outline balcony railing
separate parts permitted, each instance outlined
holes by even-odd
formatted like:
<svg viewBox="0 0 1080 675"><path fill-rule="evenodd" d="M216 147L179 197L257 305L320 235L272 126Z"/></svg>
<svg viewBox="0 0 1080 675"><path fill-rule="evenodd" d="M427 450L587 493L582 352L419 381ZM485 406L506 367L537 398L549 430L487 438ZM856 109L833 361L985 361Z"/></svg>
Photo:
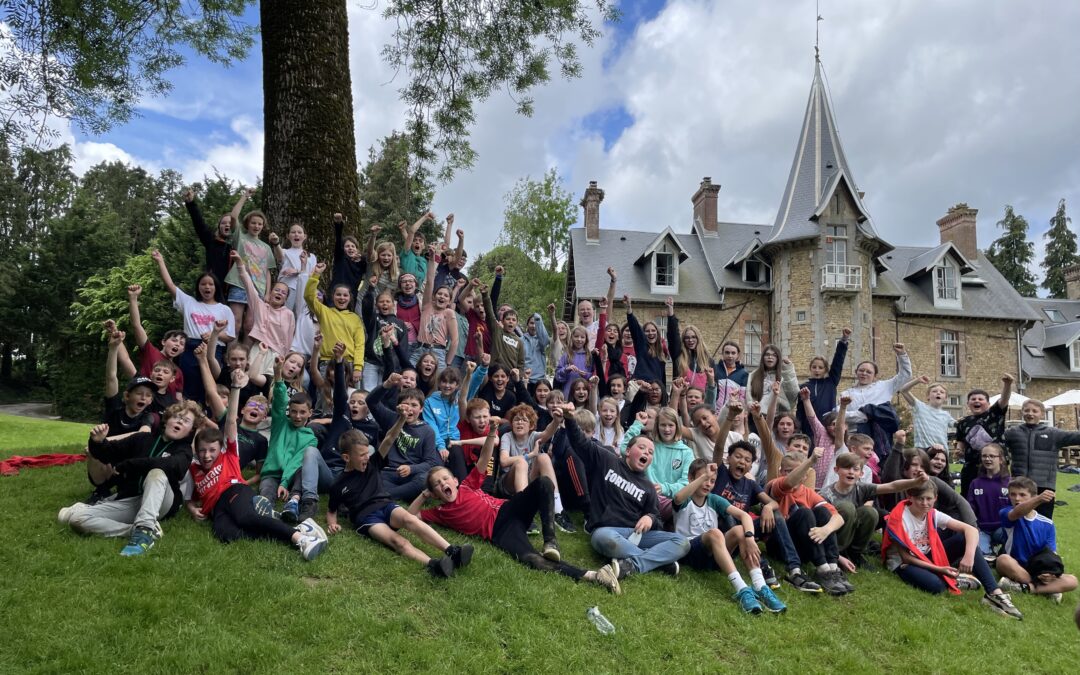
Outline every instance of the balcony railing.
<svg viewBox="0 0 1080 675"><path fill-rule="evenodd" d="M862 266L827 264L821 269L821 290L839 292L858 292L862 286Z"/></svg>

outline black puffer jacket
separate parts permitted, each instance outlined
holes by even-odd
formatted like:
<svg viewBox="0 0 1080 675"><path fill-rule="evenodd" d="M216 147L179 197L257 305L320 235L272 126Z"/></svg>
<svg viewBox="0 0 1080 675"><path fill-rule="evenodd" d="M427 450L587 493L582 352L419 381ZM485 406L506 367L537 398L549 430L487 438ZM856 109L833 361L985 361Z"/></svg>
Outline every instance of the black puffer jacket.
<svg viewBox="0 0 1080 675"><path fill-rule="evenodd" d="M1060 448L1080 444L1080 431L1069 432L1040 423L1034 426L1024 424L1005 430L1004 439L1011 458L1011 473L1015 476L1026 476L1035 481L1039 488L1054 488L1056 484L1057 461Z"/></svg>

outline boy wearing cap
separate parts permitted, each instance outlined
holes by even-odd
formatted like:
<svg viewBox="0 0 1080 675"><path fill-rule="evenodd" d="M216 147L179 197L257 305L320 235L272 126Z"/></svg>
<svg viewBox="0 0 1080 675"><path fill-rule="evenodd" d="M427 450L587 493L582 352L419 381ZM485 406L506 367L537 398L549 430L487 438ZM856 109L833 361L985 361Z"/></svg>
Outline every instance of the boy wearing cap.
<svg viewBox="0 0 1080 675"><path fill-rule="evenodd" d="M114 440L136 432L151 432L157 425L157 419L150 409L156 389L151 378L137 375L129 381L123 394L119 392L117 373L118 354L123 345L124 332L117 330L112 322L107 322L108 351L105 370L104 411L102 422L108 425L113 435L109 438ZM87 459L88 478L95 489L89 501L93 503L109 495L113 486L106 466L88 454Z"/></svg>

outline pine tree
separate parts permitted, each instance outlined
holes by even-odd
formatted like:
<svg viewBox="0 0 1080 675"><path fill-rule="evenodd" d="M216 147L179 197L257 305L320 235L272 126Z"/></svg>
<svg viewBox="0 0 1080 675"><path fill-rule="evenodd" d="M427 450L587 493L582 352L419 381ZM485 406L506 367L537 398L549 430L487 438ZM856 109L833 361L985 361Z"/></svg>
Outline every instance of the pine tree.
<svg viewBox="0 0 1080 675"><path fill-rule="evenodd" d="M1063 197L1059 202L1056 213L1049 221L1051 227L1043 236L1048 240L1042 265L1046 275L1041 286L1048 290L1050 298L1066 298L1066 287L1064 270L1069 266L1080 262L1080 256L1077 252L1077 237L1068 226L1071 220L1066 214L1065 200Z"/></svg>
<svg viewBox="0 0 1080 675"><path fill-rule="evenodd" d="M1035 256L1034 244L1027 239L1028 223L1023 216L1015 214L1012 205L1006 205L1004 218L996 224L1004 230L1004 234L994 241L986 251L986 256L995 267L1017 292L1026 297L1034 297L1036 293L1036 280L1030 269L1033 265Z"/></svg>

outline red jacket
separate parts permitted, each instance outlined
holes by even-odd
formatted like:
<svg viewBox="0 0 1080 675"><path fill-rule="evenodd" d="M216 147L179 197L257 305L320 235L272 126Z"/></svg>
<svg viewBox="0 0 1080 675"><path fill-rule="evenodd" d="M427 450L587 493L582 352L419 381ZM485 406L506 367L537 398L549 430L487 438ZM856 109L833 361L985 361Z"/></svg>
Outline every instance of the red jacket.
<svg viewBox="0 0 1080 675"><path fill-rule="evenodd" d="M927 515L927 530L931 551L930 560L917 548L911 542L903 524L903 517L904 509L910 504L910 500L903 500L889 514L885 520L885 526L882 541L882 561L885 561L889 547L895 545L904 549L914 557L937 566L948 567L950 563L934 524L935 520L935 509L930 509ZM942 575L951 593L960 594L955 579L947 575Z"/></svg>

